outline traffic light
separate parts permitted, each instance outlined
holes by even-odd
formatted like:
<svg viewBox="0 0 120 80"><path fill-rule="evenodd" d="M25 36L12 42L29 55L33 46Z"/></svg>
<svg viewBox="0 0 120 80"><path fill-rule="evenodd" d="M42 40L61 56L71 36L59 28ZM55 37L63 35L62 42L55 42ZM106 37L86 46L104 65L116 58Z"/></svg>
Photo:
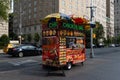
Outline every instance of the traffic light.
<svg viewBox="0 0 120 80"><path fill-rule="evenodd" d="M89 30L90 29L90 25L85 25L85 30Z"/></svg>
<svg viewBox="0 0 120 80"><path fill-rule="evenodd" d="M90 24L91 29L92 28L95 28L96 26L96 24Z"/></svg>
<svg viewBox="0 0 120 80"><path fill-rule="evenodd" d="M94 32L92 36L94 37L92 38L96 38L96 34Z"/></svg>

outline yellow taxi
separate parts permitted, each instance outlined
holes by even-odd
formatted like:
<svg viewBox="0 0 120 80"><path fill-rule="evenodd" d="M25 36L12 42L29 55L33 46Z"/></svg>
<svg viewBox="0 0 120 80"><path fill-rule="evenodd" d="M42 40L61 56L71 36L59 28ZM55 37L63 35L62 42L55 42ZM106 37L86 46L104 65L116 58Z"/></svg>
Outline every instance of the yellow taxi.
<svg viewBox="0 0 120 80"><path fill-rule="evenodd" d="M11 48L15 46L16 45L10 43L4 47L3 50L4 53L7 53L9 48Z"/></svg>
<svg viewBox="0 0 120 80"><path fill-rule="evenodd" d="M3 48L3 52L6 53L8 52L9 48L12 48L18 45L19 45L19 41L15 40L10 40L10 42Z"/></svg>

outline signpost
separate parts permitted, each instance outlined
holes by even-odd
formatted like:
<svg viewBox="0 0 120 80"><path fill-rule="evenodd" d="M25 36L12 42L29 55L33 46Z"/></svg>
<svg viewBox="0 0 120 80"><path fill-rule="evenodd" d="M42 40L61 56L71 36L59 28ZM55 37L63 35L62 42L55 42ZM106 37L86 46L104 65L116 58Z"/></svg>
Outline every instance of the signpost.
<svg viewBox="0 0 120 80"><path fill-rule="evenodd" d="M86 7L89 8L90 8L90 15L91 13L90 18L90 22L91 34L91 47L90 58L93 58L94 57L93 44L93 28L95 27L95 23L93 21L93 16L94 18L93 13L93 8L97 8L96 7L92 5L92 0L91 0L91 4L90 7Z"/></svg>

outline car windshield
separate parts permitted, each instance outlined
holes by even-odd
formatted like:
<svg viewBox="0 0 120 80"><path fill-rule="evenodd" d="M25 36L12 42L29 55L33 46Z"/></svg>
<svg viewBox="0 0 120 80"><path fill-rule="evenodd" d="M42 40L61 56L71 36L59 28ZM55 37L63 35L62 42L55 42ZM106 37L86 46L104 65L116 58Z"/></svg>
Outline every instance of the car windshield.
<svg viewBox="0 0 120 80"><path fill-rule="evenodd" d="M20 44L22 45L15 46L15 48L19 48L23 46L28 46L24 44Z"/></svg>

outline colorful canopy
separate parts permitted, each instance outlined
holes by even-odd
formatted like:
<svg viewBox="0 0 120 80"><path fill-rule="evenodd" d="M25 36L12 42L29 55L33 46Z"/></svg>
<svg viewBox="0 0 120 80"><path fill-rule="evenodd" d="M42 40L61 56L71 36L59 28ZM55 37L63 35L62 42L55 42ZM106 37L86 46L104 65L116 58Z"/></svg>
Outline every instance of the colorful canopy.
<svg viewBox="0 0 120 80"><path fill-rule="evenodd" d="M61 13L55 13L48 15L42 20L40 21L45 24L46 24L50 22L59 21L63 21L64 22L65 21L79 25L82 24L88 23L88 20L84 18L78 17L72 17L68 15Z"/></svg>

